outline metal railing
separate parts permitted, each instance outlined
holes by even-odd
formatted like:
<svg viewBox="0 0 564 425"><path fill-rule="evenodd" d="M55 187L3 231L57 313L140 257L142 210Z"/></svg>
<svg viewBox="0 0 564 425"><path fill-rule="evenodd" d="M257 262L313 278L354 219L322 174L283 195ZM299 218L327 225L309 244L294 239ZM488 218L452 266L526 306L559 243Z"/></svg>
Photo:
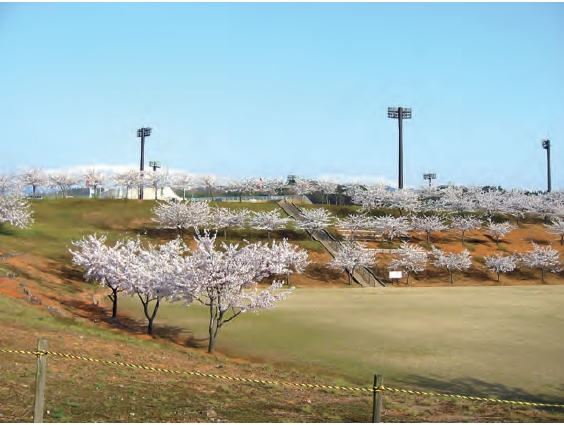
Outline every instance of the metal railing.
<svg viewBox="0 0 564 425"><path fill-rule="evenodd" d="M362 266L355 269L352 277L359 285L376 287L378 284L385 287L386 285L383 281L376 276L375 273L365 266ZM320 242L333 257L335 257L339 250L341 244L333 236L323 229L324 230L316 230L309 232L314 239ZM292 202L278 202L279 206L289 215L293 217L297 220L301 220L303 216L301 209Z"/></svg>

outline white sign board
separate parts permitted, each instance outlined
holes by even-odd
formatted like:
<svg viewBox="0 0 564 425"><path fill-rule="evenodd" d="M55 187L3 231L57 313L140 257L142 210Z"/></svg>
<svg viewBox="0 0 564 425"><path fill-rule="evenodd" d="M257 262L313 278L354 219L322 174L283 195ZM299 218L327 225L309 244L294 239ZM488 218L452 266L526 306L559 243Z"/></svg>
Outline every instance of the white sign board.
<svg viewBox="0 0 564 425"><path fill-rule="evenodd" d="M402 271L390 271L389 274L389 279L401 279L402 277Z"/></svg>

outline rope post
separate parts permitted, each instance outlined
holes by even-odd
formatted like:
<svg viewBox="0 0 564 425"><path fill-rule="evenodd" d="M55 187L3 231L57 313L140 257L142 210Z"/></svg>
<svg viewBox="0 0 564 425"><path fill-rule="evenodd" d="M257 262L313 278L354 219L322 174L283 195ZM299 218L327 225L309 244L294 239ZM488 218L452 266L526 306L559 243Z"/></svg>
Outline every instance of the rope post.
<svg viewBox="0 0 564 425"><path fill-rule="evenodd" d="M47 359L46 354L38 353L36 362L37 366L35 388L34 411L34 423L43 423L45 386L46 381ZM42 338L38 340L37 349L38 352L45 351L47 350L47 340Z"/></svg>
<svg viewBox="0 0 564 425"><path fill-rule="evenodd" d="M381 421L382 394L381 388L383 385L383 379L382 375L374 375L373 398L373 410L372 423L380 423Z"/></svg>

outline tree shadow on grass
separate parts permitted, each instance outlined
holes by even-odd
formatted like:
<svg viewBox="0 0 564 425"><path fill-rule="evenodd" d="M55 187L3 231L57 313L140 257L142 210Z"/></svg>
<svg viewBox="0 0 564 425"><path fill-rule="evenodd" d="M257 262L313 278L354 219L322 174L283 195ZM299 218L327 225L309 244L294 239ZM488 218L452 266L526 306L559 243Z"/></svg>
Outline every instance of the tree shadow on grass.
<svg viewBox="0 0 564 425"><path fill-rule="evenodd" d="M73 315L86 319L91 320L96 323L101 322L107 323L113 327L134 335L142 335L147 333L147 328L148 322L143 319L135 319L128 316L120 315L119 310L117 318L111 318L111 311L97 304L80 300L72 299L66 299L60 300L55 297L48 297L55 299L68 309L72 310ZM181 327L163 324L158 321L158 314L154 323L153 333L152 337L165 339L188 347L192 347L196 348L199 340L195 339L191 331Z"/></svg>
<svg viewBox="0 0 564 425"><path fill-rule="evenodd" d="M342 275L342 271L334 269L326 265L322 264L315 263L311 263L306 267L305 271L305 275L310 278L323 281L338 280Z"/></svg>
<svg viewBox="0 0 564 425"><path fill-rule="evenodd" d="M2 224L0 224L0 235L3 236L15 236L16 234L16 232L12 229L7 227Z"/></svg>
<svg viewBox="0 0 564 425"><path fill-rule="evenodd" d="M458 378L450 380L443 380L417 375L409 375L396 381L409 387L423 391L457 395L470 396L486 398L496 398L501 400L518 401L534 403L564 405L564 396L557 396L539 393L535 394L530 392L523 388L513 387L498 383L494 383L471 377ZM539 409L562 412L561 408L541 407L536 407ZM562 394L564 394L564 383L555 389Z"/></svg>

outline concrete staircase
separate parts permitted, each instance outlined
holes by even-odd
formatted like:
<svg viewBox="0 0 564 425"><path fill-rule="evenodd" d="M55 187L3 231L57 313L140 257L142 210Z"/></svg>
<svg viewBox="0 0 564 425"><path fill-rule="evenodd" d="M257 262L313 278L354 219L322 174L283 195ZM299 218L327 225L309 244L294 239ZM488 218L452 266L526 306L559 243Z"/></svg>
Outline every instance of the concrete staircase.
<svg viewBox="0 0 564 425"><path fill-rule="evenodd" d="M352 276L352 277L360 286L370 286L374 287L378 285L386 286L371 270L364 266L356 268ZM338 241L325 230L317 230L310 233L313 238L321 243L330 254L334 257L338 251L341 243ZM298 221L303 220L303 217L301 211L294 203L281 201L277 204L289 215Z"/></svg>

